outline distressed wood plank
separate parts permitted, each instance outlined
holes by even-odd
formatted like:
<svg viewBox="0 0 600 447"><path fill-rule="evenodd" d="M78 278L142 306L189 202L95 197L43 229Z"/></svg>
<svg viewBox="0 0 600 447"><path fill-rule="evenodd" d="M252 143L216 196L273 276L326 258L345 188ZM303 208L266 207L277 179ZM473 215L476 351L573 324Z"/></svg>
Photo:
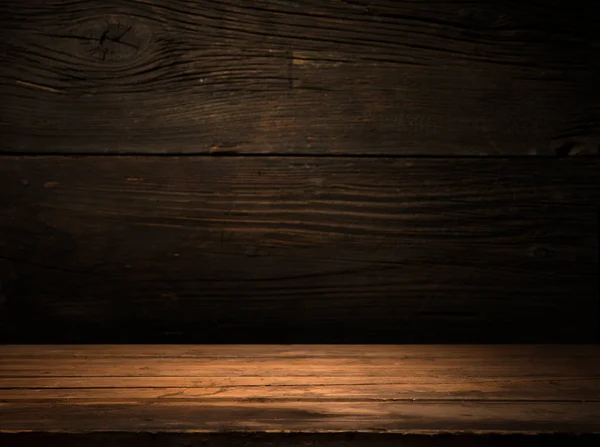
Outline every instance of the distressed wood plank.
<svg viewBox="0 0 600 447"><path fill-rule="evenodd" d="M221 358L221 346L204 347L194 357L176 358L183 346L161 346L161 352L172 350L171 355L135 357L138 346L121 346L130 355L109 358L111 346L73 346L65 348L81 357L52 356L54 347L23 347L24 357L15 356L16 346L0 347L0 432L5 433L45 432L50 433L138 432L173 433L213 433L225 431L332 433L337 432L383 432L403 434L474 433L600 433L597 415L600 408L600 346L528 346L524 351L518 346L425 346L420 354L417 346L380 346L389 356L359 360L353 357L322 357L333 346L272 347L276 350L288 349L287 355L276 358L269 355L268 346L224 347L246 352L244 356ZM53 373L57 379L86 382L87 388L77 388L64 382L51 388L35 388L38 380L56 380L48 375ZM132 361L147 374L137 383L123 381L131 373ZM96 388L95 376L104 375L113 382L108 388ZM372 378L369 367L377 366L388 383ZM16 378L28 380L29 386L18 388L12 381ZM323 377L323 367L340 377ZM25 352L34 350L43 355L29 356ZM187 385L183 385L181 373L188 376ZM107 349L105 358L96 354L103 349ZM277 371L288 373L273 378ZM370 386L359 380L372 380ZM162 379L158 388L153 380ZM92 354L83 360L88 349ZM188 378L198 381L192 386ZM359 350L360 346L345 348ZM348 378L360 379L353 383Z"/></svg>
<svg viewBox="0 0 600 447"><path fill-rule="evenodd" d="M40 345L2 345L1 349L2 357L6 359L17 357L21 359L79 359L128 358L133 359L156 358L173 359L200 358L221 359L225 358L300 359L306 358L317 359L325 358L362 359L376 358L410 360L420 360L441 357L445 360L460 361L494 362L497 356L513 361L522 362L530 359L552 357L558 362L567 362L573 359L588 358L595 348L588 345L533 345L529 344L509 345L456 345L450 350L443 345L415 345L405 344L401 346L386 344L337 344L333 345L321 344L304 345L300 344L269 344L248 346L241 344L215 345L217 344L185 345L162 344L158 345L127 345L101 344L81 346L77 345Z"/></svg>
<svg viewBox="0 0 600 447"><path fill-rule="evenodd" d="M224 158L48 157L5 157L0 160L0 262L4 294L2 326L4 342L230 342L258 343L445 342L544 342L574 343L596 341L598 326L597 161L579 159L559 160L336 159L306 158L301 159L241 157Z"/></svg>
<svg viewBox="0 0 600 447"><path fill-rule="evenodd" d="M32 400L39 403L57 399L74 399L84 402L120 402L137 398L146 400L171 399L178 401L218 401L234 399L245 401L334 400L440 400L589 401L600 400L600 352L598 346L556 345L433 346L349 345L277 345L149 346L137 345L58 346L8 345L0 349L0 401Z"/></svg>
<svg viewBox="0 0 600 447"><path fill-rule="evenodd" d="M2 431L6 433L39 431L46 432L150 431L207 433L226 430L243 431L280 432L284 431L317 433L328 432L382 432L406 434L433 434L449 432L490 433L600 433L597 416L600 412L600 402L497 402L482 404L478 402L323 402L247 403L233 402L189 403L181 402L149 405L145 403L87 404L0 403L0 416L3 421Z"/></svg>
<svg viewBox="0 0 600 447"><path fill-rule="evenodd" d="M524 2L500 1L397 2L383 1L229 1L211 2L175 0L87 2L83 0L29 1L10 0L2 3L0 19L0 115L1 151L85 153L243 153L457 155L548 155L597 154L600 143L600 101L598 57L600 7L591 3L536 0Z"/></svg>
<svg viewBox="0 0 600 447"><path fill-rule="evenodd" d="M600 363L587 357L576 357L557 364L554 358L533 358L502 365L496 361L476 362L470 359L451 362L446 359L437 360L429 358L421 359L346 359L342 358L268 359L257 357L242 359L168 359L167 364L162 358L132 359L121 358L117 363L114 359L63 359L58 362L45 362L39 359L0 359L0 377L40 376L45 377L144 377L151 376L225 377L245 375L250 376L290 376L301 377L327 375L333 377L357 377L374 376L419 377L424 369L434 373L443 373L448 376L495 377L506 375L521 377L547 377L546 371L550 368L563 376L578 375L581 369L594 376L600 374ZM456 366L455 370L449 367L449 363ZM597 349L590 352L597 354ZM530 368L523 368L524 363Z"/></svg>
<svg viewBox="0 0 600 447"><path fill-rule="evenodd" d="M163 368L164 361L160 360L129 361L122 359L118 365L113 361L96 361L92 363L88 361L65 360L56 364L47 365L43 372L39 370L39 360L1 361L0 365L2 377L11 377L30 376L38 371L46 377L109 377L117 375L127 377L137 377L172 375L177 376L191 376L226 377L244 373L250 376L258 376L267 368L270 375L279 376L286 374L300 377L326 374L333 377L342 376L387 376L397 374L400 378L404 375L415 376L427 365L427 361L415 362L390 362L386 358L379 362L353 361L338 359L333 360L323 359L317 361L310 359L302 361L261 360L231 361L197 361L197 362L169 360L169 369ZM553 365L532 360L531 365L532 370L524 372L521 367L517 367L513 370L510 366L500 368L496 365L488 365L472 368L471 375L478 377L498 377L499 370L513 373L518 376L523 373L530 377L547 377L543 370ZM574 374L572 365L564 366L560 365L555 367L565 375ZM443 362L429 367L432 371L446 371L447 367ZM580 365L590 363L586 358L573 364ZM590 372L597 375L599 370L595 369ZM461 369L456 375L465 374Z"/></svg>
<svg viewBox="0 0 600 447"><path fill-rule="evenodd" d="M441 377L437 375L416 375L368 376L332 377L324 375L316 376L220 377L162 376L119 377L118 383L111 377L2 377L2 388L12 393L38 391L43 395L45 389L62 390L66 394L73 392L73 396L85 389L93 388L100 393L111 392L127 394L129 388L137 389L141 392L158 393L165 389L182 390L191 390L182 392L184 398L215 387L223 390L223 394L236 395L244 390L255 389L256 393L287 393L294 395L305 390L315 393L325 390L333 390L332 393L368 394L376 391L375 387L388 390L396 396L405 397L411 392L422 398L436 394L439 399L463 398L529 400L556 400L556 396L564 396L567 391L573 400L576 396L582 400L597 400L598 377L584 376L587 372L583 370L577 375L567 371L554 371L550 374L524 377L517 374L474 380L472 376L462 377ZM447 392L445 396L439 397L442 392Z"/></svg>
<svg viewBox="0 0 600 447"><path fill-rule="evenodd" d="M110 433L100 432L84 434L62 433L38 433L0 434L0 440L5 446L16 447L45 447L49 445L59 445L63 447L79 447L83 445L90 447L119 446L127 447L152 445L156 447L178 447L182 445L209 445L213 447L304 447L308 446L329 447L371 447L375 445L379 447L443 447L545 447L549 446L572 447L597 447L600 435L540 434L533 436L526 434L512 434L490 435L461 433L430 435L410 435L387 433L240 433L235 432L203 434L195 433L163 433L159 434L146 432L132 433Z"/></svg>
<svg viewBox="0 0 600 447"><path fill-rule="evenodd" d="M483 382L474 384L452 377L441 380L428 382L426 377L393 377L387 379L397 383L370 385L306 385L297 377L287 377L286 385L273 385L269 379L246 378L244 385L232 385L230 380L210 380L210 384L204 387L180 385L187 380L170 379L167 387L153 387L148 385L157 382L146 377L137 380L138 388L121 387L122 377L107 380L112 386L105 388L97 388L90 386L97 378L72 380L80 384L81 388L44 389L33 386L37 381L23 378L21 382L27 381L28 388L0 389L0 401L16 403L24 401L39 403L48 403L65 400L75 400L84 404L96 403L149 402L162 401L166 398L175 402L212 402L232 400L236 401L285 402L302 400L324 402L339 400L353 402L371 400L417 401L426 400L453 401L473 400L490 401L508 400L515 401L560 401L566 397L574 401L600 402L600 374L594 379L566 379L562 378L522 379L514 385L505 377L486 378ZM10 387L11 381L3 378L0 383L4 387Z"/></svg>

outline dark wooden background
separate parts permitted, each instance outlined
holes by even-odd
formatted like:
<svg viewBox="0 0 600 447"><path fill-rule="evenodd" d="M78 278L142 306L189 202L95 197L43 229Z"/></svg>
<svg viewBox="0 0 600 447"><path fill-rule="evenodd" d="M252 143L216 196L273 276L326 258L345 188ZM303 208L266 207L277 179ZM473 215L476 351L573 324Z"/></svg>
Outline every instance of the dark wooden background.
<svg viewBox="0 0 600 447"><path fill-rule="evenodd" d="M0 342L220 342L247 343L593 342L599 340L600 77L600 4L580 0L479 1L289 0L129 0L1 0L0 9Z"/></svg>

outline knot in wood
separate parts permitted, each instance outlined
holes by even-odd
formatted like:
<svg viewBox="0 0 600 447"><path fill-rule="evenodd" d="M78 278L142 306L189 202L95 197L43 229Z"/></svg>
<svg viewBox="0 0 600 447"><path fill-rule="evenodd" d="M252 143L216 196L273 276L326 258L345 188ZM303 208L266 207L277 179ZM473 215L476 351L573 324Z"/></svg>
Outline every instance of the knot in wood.
<svg viewBox="0 0 600 447"><path fill-rule="evenodd" d="M129 61L136 58L149 41L149 32L146 27L127 17L111 17L108 19L99 19L88 22L84 25L80 26L78 32L79 36L75 35L73 37L79 39L82 45L82 49L87 58L103 62L112 62Z"/></svg>

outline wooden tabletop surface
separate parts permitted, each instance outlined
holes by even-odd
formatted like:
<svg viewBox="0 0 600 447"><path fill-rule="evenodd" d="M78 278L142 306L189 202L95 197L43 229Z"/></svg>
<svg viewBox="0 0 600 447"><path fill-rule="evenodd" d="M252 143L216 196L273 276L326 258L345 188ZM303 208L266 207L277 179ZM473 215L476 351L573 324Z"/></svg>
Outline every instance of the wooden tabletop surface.
<svg viewBox="0 0 600 447"><path fill-rule="evenodd" d="M377 345L111 345L61 346L5 345L0 348L0 431L4 433L35 432L161 432L208 433L228 431L277 432L383 432L408 434L439 433L600 433L600 347L591 345L492 345L455 346Z"/></svg>

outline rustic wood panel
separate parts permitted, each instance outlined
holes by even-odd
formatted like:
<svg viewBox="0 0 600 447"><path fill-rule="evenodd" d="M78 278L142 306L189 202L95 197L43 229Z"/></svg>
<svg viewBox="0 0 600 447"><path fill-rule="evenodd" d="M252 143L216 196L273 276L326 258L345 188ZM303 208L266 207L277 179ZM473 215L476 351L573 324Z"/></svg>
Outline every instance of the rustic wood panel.
<svg viewBox="0 0 600 447"><path fill-rule="evenodd" d="M237 357L221 358L220 346L213 346L192 357L177 358L180 347L173 347L173 353L166 356L136 356L137 346L126 346L128 356L114 357L96 355L103 347L94 347L91 357L86 355L87 346L69 347L76 357L28 354L33 350L44 351L44 347L24 347L22 358L15 354L20 347L0 348L0 430L5 433L40 431L69 433L150 431L159 433L178 432L212 433L226 431L278 432L289 431L313 433L330 432L383 432L407 434L424 434L478 432L483 433L600 433L597 415L600 410L600 348L596 346L546 346L537 348L535 356L522 352L520 346L485 346L461 347L455 353L452 346L427 346L419 355L417 347L389 346L375 348L388 355L376 358L328 357L327 353L337 348L326 346L289 346L280 357L272 357L269 346L245 345L246 354ZM58 385L40 390L35 381L49 379L77 380L87 386L81 388ZM124 377L143 374L143 380L163 379L162 385L122 383ZM374 367L389 383L372 382L370 386L343 380L349 378L371 380ZM94 377L105 375L113 381L109 389L92 386ZM274 372L286 375L287 385L272 379ZM182 380L184 375L198 380L192 387ZM16 378L30 380L29 384L17 386L12 382ZM341 380L337 385L323 381L327 376ZM311 378L322 382L319 387L309 383ZM364 346L356 346L354 352L361 352Z"/></svg>
<svg viewBox="0 0 600 447"><path fill-rule="evenodd" d="M275 344L255 345L250 350L245 344L227 345L212 345L208 344L194 345L136 345L135 350L129 345L87 345L84 349L77 345L2 345L2 358L37 359L87 359L92 357L101 359L128 358L140 359L149 358L181 359L186 358L209 358L213 359L242 358L252 358L258 355L263 359L283 358L288 359L323 358L366 359L375 358L411 360L430 359L442 355L444 360L478 362L493 361L497 355L512 361L521 362L525 359L546 358L550 349L554 358L560 358L562 362L589 356L589 345L555 345L550 348L544 345L521 344L517 347L510 345L496 345L492 348L486 345L454 345L451 350L437 345L412 345L408 344L392 347L388 344L348 345L343 344L329 345L322 344L316 345L279 345Z"/></svg>
<svg viewBox="0 0 600 447"><path fill-rule="evenodd" d="M83 434L63 433L41 433L18 433L14 434L0 433L0 442L7 447L46 447L50 445L59 445L63 447L104 447L108 445L112 447L135 447L139 446L170 447L263 447L373 447L495 447L597 447L600 435L589 434L581 435L564 434L512 435L503 434L497 435L488 435L472 433L464 434L410 435L383 433L239 433L236 432L203 434L199 433L113 433L99 432Z"/></svg>
<svg viewBox="0 0 600 447"><path fill-rule="evenodd" d="M179 0L87 1L6 0L0 7L0 132L3 136L1 151L17 152L114 153L207 153L388 154L547 155L598 154L600 105L598 46L600 39L600 6L591 1L445 1L278 1L232 0L209 2Z"/></svg>
<svg viewBox="0 0 600 447"><path fill-rule="evenodd" d="M247 385L233 385L227 379L216 380L209 386L185 385L185 378L169 378L167 386L149 388L147 376L137 381L138 389L121 385L121 379L109 378L114 386L106 388L98 388L88 385L88 378L71 379L72 383L79 382L80 388L37 388L33 379L20 379L30 381L28 388L0 390L2 401L14 403L30 400L43 403L50 403L59 400L77 400L83 402L101 401L106 403L142 400L154 401L168 395L176 396L178 402L207 402L229 400L241 400L252 401L263 400L284 402L301 400L314 401L361 401L381 398L383 392L397 400L425 400L454 401L461 399L532 401L554 401L562 399L565 393L558 388L563 387L569 390L569 396L580 401L600 401L600 373L597 378L576 380L565 378L546 377L520 381L508 387L505 382L494 377L481 384L471 385L473 378L448 382L429 382L424 377L392 377L396 382L403 379L404 383L360 385L307 385L297 377L286 376L290 384L274 387L270 380L246 379ZM7 379L2 381L3 386L10 386L15 383ZM154 385L158 382L150 380Z"/></svg>
<svg viewBox="0 0 600 447"><path fill-rule="evenodd" d="M247 359L241 363L238 359L214 359L203 361L168 359L169 368L164 368L164 359L120 359L117 364L114 359L106 359L65 359L55 364L38 359L0 359L1 375L7 377L34 376L36 373L43 377L131 377L164 376L196 377L203 375L225 377L246 374L252 376L260 375L280 377L284 375L301 377L327 374L333 377L370 376L393 376L402 377L406 375L419 376L425 367L432 373L440 373L448 370L447 364L440 362L432 365L428 363L428 359L396 361L388 359L321 359L317 361L311 358L305 359L288 359L284 362L280 359ZM538 375L545 379L547 369L551 368L564 375L571 374L581 374L579 367L590 363L588 358L579 358L566 365L549 363L546 359L528 359L529 369L525 370L518 364L499 367L496 363L478 365L471 367L471 375L484 378L495 377L503 372L515 375L524 374L529 377ZM600 375L600 369L582 369L590 374ZM458 365L470 362L454 361ZM453 373L459 375L465 373L461 371Z"/></svg>
<svg viewBox="0 0 600 447"><path fill-rule="evenodd" d="M33 399L37 402L68 399L109 402L137 399L174 399L187 402L238 399L248 401L265 400L354 401L379 399L384 395L393 400L456 400L515 401L600 400L600 367L597 347L581 345L539 346L467 345L461 346L417 345L286 345L135 346L125 345L64 346L6 345L1 347L0 370L0 400L14 402ZM116 347L121 355L113 355Z"/></svg>
<svg viewBox="0 0 600 447"><path fill-rule="evenodd" d="M407 402L403 401L323 402L294 401L282 403L212 402L178 402L152 403L134 400L129 402L68 404L48 403L1 403L0 408L4 432L58 432L134 431L194 432L203 433L227 430L240 431L275 431L312 432L347 431L360 432L379 431L397 433L435 434L440 432L459 432L466 430L484 433L549 433L565 431L576 433L600 433L597 416L600 412L600 402L501 402L481 404L472 402Z"/></svg>
<svg viewBox="0 0 600 447"><path fill-rule="evenodd" d="M588 342L596 339L598 331L598 161L578 159L451 160L447 159L355 159L226 157L143 158L129 157L3 157L0 161L0 262L4 294L2 340L18 342L256 342L357 343L438 342Z"/></svg>
<svg viewBox="0 0 600 447"><path fill-rule="evenodd" d="M485 400L555 400L561 398L564 389L568 389L571 397L583 400L598 399L599 378L590 376L584 368L577 376L572 370L553 371L551 375L524 376L514 373L508 379L506 373L501 380L494 376L474 381L473 374L465 377L440 377L435 375L411 374L404 370L405 375L377 376L294 376L244 377L140 376L120 377L117 384L112 376L98 377L18 377L4 376L1 383L7 390L4 396L22 396L35 394L40 398L50 396L50 390L63 398L83 397L86 389L93 388L97 391L97 396L131 397L134 389L139 391L138 396L156 397L159 393L179 392L182 399L199 397L220 389L219 397L248 397L247 391L251 389L263 393L263 397L281 397L284 389L287 397L294 399L299 397L336 398L343 396L350 398L375 396L378 390L385 389L397 397L426 399L433 397L438 399L477 398ZM510 386L506 385L505 380L510 380ZM277 390L272 386L283 387Z"/></svg>

